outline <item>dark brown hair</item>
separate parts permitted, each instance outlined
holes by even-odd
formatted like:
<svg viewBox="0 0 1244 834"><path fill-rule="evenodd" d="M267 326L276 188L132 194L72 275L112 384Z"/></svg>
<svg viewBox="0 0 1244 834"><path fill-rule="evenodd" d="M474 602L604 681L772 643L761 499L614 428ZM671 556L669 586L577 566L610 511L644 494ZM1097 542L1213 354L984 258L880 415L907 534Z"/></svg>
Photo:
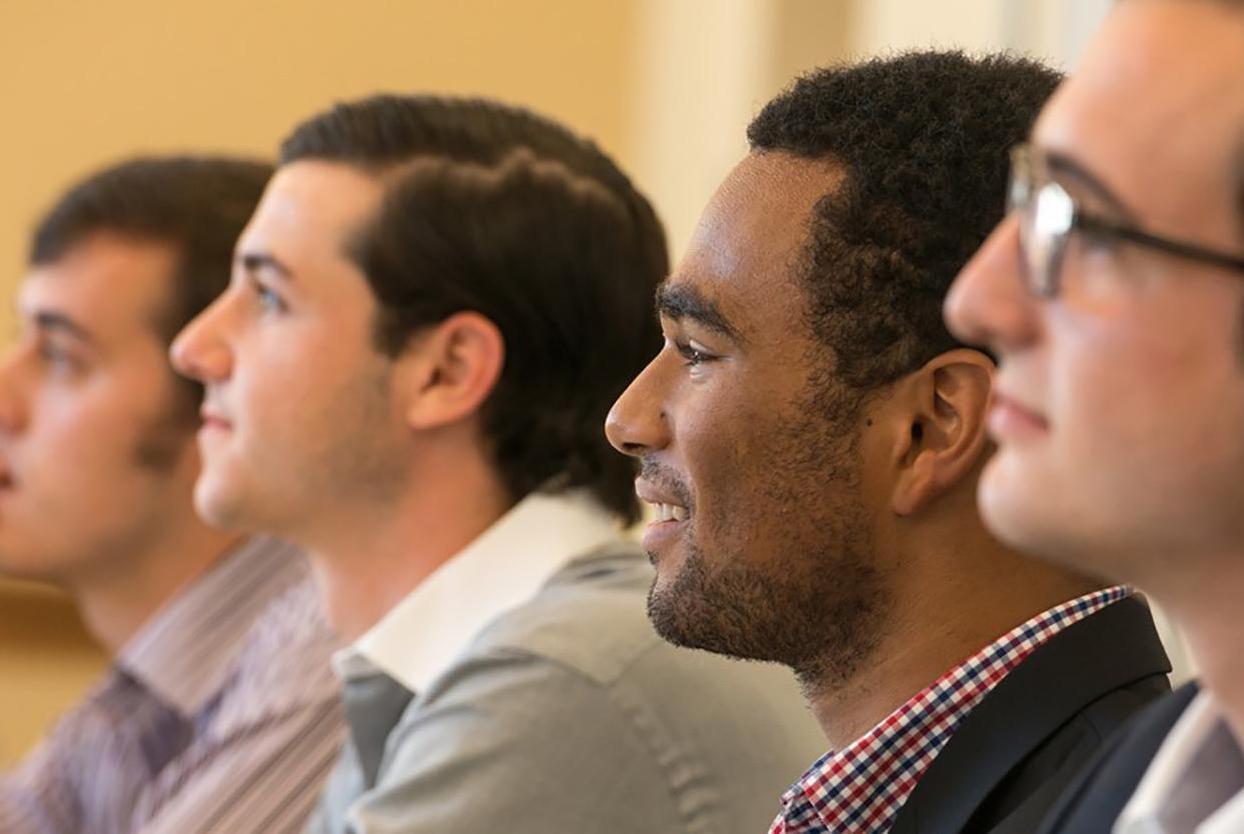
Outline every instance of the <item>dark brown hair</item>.
<svg viewBox="0 0 1244 834"><path fill-rule="evenodd" d="M638 519L633 462L611 450L601 428L610 405L659 348L660 334L651 310L653 293L669 267L663 230L651 206L616 165L591 142L530 111L485 100L424 96L378 96L337 106L299 126L281 147L281 164L311 159L341 162L384 177L388 189L380 212L353 238L347 254L360 266L378 303L375 336L377 347L393 356L404 349L412 335L462 310L478 311L496 325L504 338L506 357L500 379L481 410L482 425L498 470L514 501L538 489L588 488L602 504L628 522Z"/></svg>

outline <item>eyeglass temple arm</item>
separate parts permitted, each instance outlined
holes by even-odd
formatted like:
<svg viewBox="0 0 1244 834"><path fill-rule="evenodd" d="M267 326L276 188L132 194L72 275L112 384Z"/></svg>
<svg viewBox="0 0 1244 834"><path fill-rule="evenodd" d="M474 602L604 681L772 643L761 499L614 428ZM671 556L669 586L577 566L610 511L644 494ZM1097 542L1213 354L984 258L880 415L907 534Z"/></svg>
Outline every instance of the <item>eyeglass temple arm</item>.
<svg viewBox="0 0 1244 834"><path fill-rule="evenodd" d="M1081 214L1076 217L1076 226L1086 232L1126 240L1144 246L1186 258L1244 273L1244 257L1226 253L1186 242L1173 240L1155 235L1101 218Z"/></svg>

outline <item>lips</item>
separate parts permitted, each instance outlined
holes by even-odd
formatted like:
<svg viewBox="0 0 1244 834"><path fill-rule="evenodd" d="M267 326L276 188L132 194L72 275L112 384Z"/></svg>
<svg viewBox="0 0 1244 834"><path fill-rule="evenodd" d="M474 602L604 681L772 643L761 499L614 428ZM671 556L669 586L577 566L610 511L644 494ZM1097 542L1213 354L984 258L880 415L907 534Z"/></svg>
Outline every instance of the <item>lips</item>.
<svg viewBox="0 0 1244 834"><path fill-rule="evenodd" d="M1048 421L1037 411L1023 404L1019 400L1005 394L996 392L989 412L988 423L990 434L999 440L1015 440L1045 434L1049 428Z"/></svg>
<svg viewBox="0 0 1244 834"><path fill-rule="evenodd" d="M655 563L659 564L659 554L671 545L675 539L681 536L693 514L691 503L682 484L669 473L660 470L650 463L645 462L641 476L636 482L636 494L644 502L653 508L653 521L645 528L642 538L643 546Z"/></svg>
<svg viewBox="0 0 1244 834"><path fill-rule="evenodd" d="M653 507L658 522L685 521L691 516L690 501L678 493L685 492L680 488L675 488L675 484L664 479L661 483L656 483L641 476L636 482L635 487L636 493L640 500Z"/></svg>
<svg viewBox="0 0 1244 834"><path fill-rule="evenodd" d="M232 428L232 423L219 412L208 408L203 408L200 413L201 421L201 428L205 430L228 430Z"/></svg>

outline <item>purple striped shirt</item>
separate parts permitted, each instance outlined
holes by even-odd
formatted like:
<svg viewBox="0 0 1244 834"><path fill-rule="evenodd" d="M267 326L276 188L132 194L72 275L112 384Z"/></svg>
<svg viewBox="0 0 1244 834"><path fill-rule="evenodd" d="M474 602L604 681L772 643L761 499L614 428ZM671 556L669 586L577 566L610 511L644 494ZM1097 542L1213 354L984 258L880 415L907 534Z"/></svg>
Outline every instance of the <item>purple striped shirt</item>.
<svg viewBox="0 0 1244 834"><path fill-rule="evenodd" d="M236 549L167 604L122 650L105 677L22 764L0 778L0 834L160 834L294 832L301 830L337 754L344 733L338 691L328 660L335 646L302 557L294 547L267 538L257 538Z"/></svg>

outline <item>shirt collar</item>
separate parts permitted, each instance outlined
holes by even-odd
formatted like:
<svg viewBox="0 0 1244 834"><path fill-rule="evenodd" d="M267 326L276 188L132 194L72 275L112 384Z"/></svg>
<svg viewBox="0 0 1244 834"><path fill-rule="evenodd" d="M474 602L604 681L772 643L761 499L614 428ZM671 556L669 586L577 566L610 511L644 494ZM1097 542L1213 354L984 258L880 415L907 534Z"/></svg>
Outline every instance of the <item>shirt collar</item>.
<svg viewBox="0 0 1244 834"><path fill-rule="evenodd" d="M466 547L436 569L362 637L333 658L338 675L348 680L382 670L416 694L423 690L442 672L484 626L501 614L528 600L560 569L572 559L619 539L619 528L612 516L583 490L553 495L534 493L526 497Z"/></svg>
<svg viewBox="0 0 1244 834"><path fill-rule="evenodd" d="M1117 586L1081 596L1042 613L1005 634L939 678L842 751L829 751L782 797L782 810L770 831L774 834L817 832L876 834L888 831L923 774L954 733L965 716L1012 670L1037 648L1068 626L1131 594L1129 587Z"/></svg>
<svg viewBox="0 0 1244 834"><path fill-rule="evenodd" d="M1244 829L1244 755L1211 692L1202 691L1188 707L1169 733L1114 827L1115 834L1146 834L1150 832L1189 831L1198 834L1234 834Z"/></svg>
<svg viewBox="0 0 1244 834"><path fill-rule="evenodd" d="M266 537L258 537L247 541L225 553L207 572L195 579L168 601L120 651L114 663L120 672L144 684L154 695L189 719L195 717L222 688L243 641L260 614L276 596L308 576L305 560L294 546Z"/></svg>

